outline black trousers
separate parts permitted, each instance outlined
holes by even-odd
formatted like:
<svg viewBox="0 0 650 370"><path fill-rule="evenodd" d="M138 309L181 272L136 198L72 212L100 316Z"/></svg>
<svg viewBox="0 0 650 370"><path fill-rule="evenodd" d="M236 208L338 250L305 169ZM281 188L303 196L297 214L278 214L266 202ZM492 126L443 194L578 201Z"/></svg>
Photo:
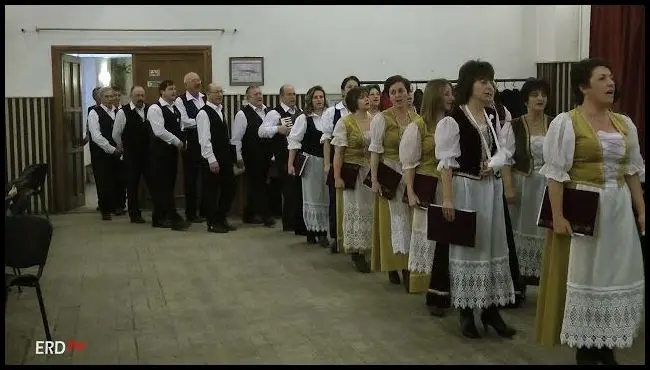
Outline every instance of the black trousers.
<svg viewBox="0 0 650 370"><path fill-rule="evenodd" d="M141 215L139 195L139 187L141 179L144 178L146 184L149 189L151 186L151 182L149 178L150 174L147 169L148 165L148 159L149 155L148 151L141 150L139 151L125 152L123 163L125 172L128 206L128 213L131 218L136 217Z"/></svg>
<svg viewBox="0 0 650 370"><path fill-rule="evenodd" d="M294 191L292 195L294 198L295 203L294 214L294 231L295 235L302 236L308 236L312 234L308 232L304 219L303 212L302 180L299 176L289 176L294 178ZM321 235L317 233L313 235Z"/></svg>
<svg viewBox="0 0 650 370"><path fill-rule="evenodd" d="M270 202L268 193L269 191L267 181L270 163L260 158L256 159L244 158L245 171L244 176L247 186L246 203L243 216L244 220L249 220L257 216L263 219L267 219L272 216Z"/></svg>
<svg viewBox="0 0 650 370"><path fill-rule="evenodd" d="M198 133L196 128L184 131L187 146L185 151L182 153L183 159L184 190L185 196L185 214L188 219L194 218L198 215L205 216L202 209L197 209L197 206L200 204L198 199L200 192L201 181L200 178L202 172L202 168L204 160L201 154L201 150L198 138Z"/></svg>
<svg viewBox="0 0 650 370"><path fill-rule="evenodd" d="M97 192L99 209L102 214L110 214L115 212L118 207L118 178L119 174L118 171L120 159L115 155L106 153L98 147L91 147L91 161Z"/></svg>
<svg viewBox="0 0 650 370"><path fill-rule="evenodd" d="M128 175L126 163L122 160L118 159L116 162L115 174L116 174L115 182L116 190L116 209L127 209L127 193Z"/></svg>
<svg viewBox="0 0 650 370"><path fill-rule="evenodd" d="M426 302L427 306L433 306L441 308L451 308L450 280L449 267L449 244L440 243L436 243L434 258L429 286L429 290L426 295Z"/></svg>
<svg viewBox="0 0 650 370"><path fill-rule="evenodd" d="M335 241L337 240L337 221L336 216L337 218L336 203L336 195L337 193L333 183L328 185L329 195L329 226L330 238Z"/></svg>
<svg viewBox="0 0 650 370"><path fill-rule="evenodd" d="M152 223L160 223L166 220L176 223L181 222L183 218L177 213L174 193L178 166L178 149L174 146L158 141L152 144L152 150L150 154L148 167L150 182L150 191L154 207L152 215Z"/></svg>
<svg viewBox="0 0 650 370"><path fill-rule="evenodd" d="M306 235L306 228L302 219L302 194L300 178L293 176L287 174L286 162L279 169L279 178L282 191L282 219L283 231L294 231L301 234L298 235ZM300 212L300 216L296 215L299 210ZM299 224L302 220L302 226Z"/></svg>
<svg viewBox="0 0 650 370"><path fill-rule="evenodd" d="M220 169L218 174L211 172L206 160L202 167L202 190L201 197L202 207L205 211L208 225L215 225L224 223L231 207L235 192L234 180L233 165L229 163L220 164Z"/></svg>

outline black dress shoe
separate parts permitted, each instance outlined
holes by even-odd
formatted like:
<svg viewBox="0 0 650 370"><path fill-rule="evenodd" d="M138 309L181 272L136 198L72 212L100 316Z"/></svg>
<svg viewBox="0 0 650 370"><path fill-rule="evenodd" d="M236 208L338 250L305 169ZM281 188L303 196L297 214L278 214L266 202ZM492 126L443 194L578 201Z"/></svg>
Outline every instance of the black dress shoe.
<svg viewBox="0 0 650 370"><path fill-rule="evenodd" d="M243 223L248 224L263 224L264 222L260 217L254 216L255 217L245 218L243 219Z"/></svg>
<svg viewBox="0 0 650 370"><path fill-rule="evenodd" d="M202 217L198 216L194 216L192 217L187 217L187 222L192 223L202 223L206 222L206 219Z"/></svg>
<svg viewBox="0 0 650 370"><path fill-rule="evenodd" d="M318 243L320 246L325 248L329 246L329 241L327 237L323 235L318 238Z"/></svg>
<svg viewBox="0 0 650 370"><path fill-rule="evenodd" d="M208 232L213 233L228 233L229 231L225 226L220 224L215 224L217 225L208 225L207 230Z"/></svg>
<svg viewBox="0 0 650 370"><path fill-rule="evenodd" d="M614 351L613 349L604 347L598 350L598 357L600 361L601 364L606 365L619 365L615 358Z"/></svg>
<svg viewBox="0 0 650 370"><path fill-rule="evenodd" d="M352 259L358 272L363 273L370 273L371 269L363 254L357 253L353 253L351 256Z"/></svg>
<svg viewBox="0 0 650 370"><path fill-rule="evenodd" d="M389 282L396 285L397 285L401 284L401 280L398 272L396 271L390 271L388 272Z"/></svg>
<svg viewBox="0 0 650 370"><path fill-rule="evenodd" d="M439 307L435 306L427 306L427 308L431 316L440 317L444 317L446 313L446 309L444 308Z"/></svg>
<svg viewBox="0 0 650 370"><path fill-rule="evenodd" d="M312 244L317 244L317 241L316 236L311 233L307 236L307 243Z"/></svg>
<svg viewBox="0 0 650 370"><path fill-rule="evenodd" d="M130 220L131 223L142 224L146 223L146 221L141 217L143 216L132 216Z"/></svg>
<svg viewBox="0 0 650 370"><path fill-rule="evenodd" d="M111 214L107 213L103 213L102 216L102 220L107 221L113 220L112 219L112 218Z"/></svg>
<svg viewBox="0 0 650 370"><path fill-rule="evenodd" d="M578 348L576 351L576 365L600 365L601 363L599 350L596 348Z"/></svg>
<svg viewBox="0 0 650 370"><path fill-rule="evenodd" d="M226 220L221 224L229 231L234 231L238 229L235 227Z"/></svg>
<svg viewBox="0 0 650 370"><path fill-rule="evenodd" d="M508 326L501 317L499 311L495 306L491 306L491 307L484 309L481 315L481 321L486 331L487 331L488 326L491 326L497 333L500 337L508 338L512 338L516 334L516 330Z"/></svg>
<svg viewBox="0 0 650 370"><path fill-rule="evenodd" d="M265 227L274 227L275 225L275 219L274 219L270 217L264 220L263 223Z"/></svg>
<svg viewBox="0 0 650 370"><path fill-rule="evenodd" d="M126 213L126 212L124 208L121 208L117 209L114 213L114 215L119 216L125 215Z"/></svg>
<svg viewBox="0 0 650 370"><path fill-rule="evenodd" d="M172 222L171 229L175 231L186 231L188 230L190 225L188 222L184 221L178 221L176 222Z"/></svg>
<svg viewBox="0 0 650 370"><path fill-rule="evenodd" d="M474 319L474 315L472 309L460 309L460 321L461 333L464 337L472 339L476 339L481 338L481 336L478 331L476 327Z"/></svg>
<svg viewBox="0 0 650 370"><path fill-rule="evenodd" d="M164 221L152 221L152 227L157 228L171 228L172 226L172 225L171 221L167 220L162 220Z"/></svg>

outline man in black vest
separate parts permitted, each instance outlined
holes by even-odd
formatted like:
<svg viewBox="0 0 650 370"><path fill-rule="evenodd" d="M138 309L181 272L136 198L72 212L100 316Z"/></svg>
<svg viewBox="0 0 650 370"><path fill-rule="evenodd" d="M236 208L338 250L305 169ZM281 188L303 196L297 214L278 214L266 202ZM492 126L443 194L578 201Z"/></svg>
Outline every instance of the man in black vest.
<svg viewBox="0 0 650 370"><path fill-rule="evenodd" d="M243 217L243 222L250 224L263 224L268 227L274 226L275 222L272 216L269 201L267 183L272 154L267 141L259 138L258 131L269 109L263 103L263 95L259 86L249 86L246 90L246 98L247 102L235 116L232 131L231 144L236 147L237 163L238 167L244 167L247 193Z"/></svg>
<svg viewBox="0 0 650 370"><path fill-rule="evenodd" d="M121 160L116 163L116 204L117 208L115 214L117 215L121 215L125 214L126 202L126 194L127 190L126 181L126 169L123 160L121 156ZM113 95L113 110L116 116L121 107L121 96L122 94L120 86L112 85Z"/></svg>
<svg viewBox="0 0 650 370"><path fill-rule="evenodd" d="M273 154L274 161L282 189L282 222L284 231L300 231L305 226L299 224L297 213L301 206L301 202L299 202L301 195L301 188L295 189L298 183L295 176L289 176L287 172L288 150L287 136L295 119L303 112L296 105L296 97L295 88L290 85L283 85L280 89L280 104L272 110L268 112L263 122L258 131L259 138L270 139L271 150Z"/></svg>
<svg viewBox="0 0 650 370"><path fill-rule="evenodd" d="M207 217L207 226L208 232L225 233L236 230L227 220L227 215L230 210L234 194L234 176L233 167L235 163L236 155L231 148L228 125L225 120L222 110L223 89L219 84L211 83L208 87L208 94L206 103L200 110L196 117L198 136L203 160L201 177L202 185L201 202Z"/></svg>
<svg viewBox="0 0 650 370"><path fill-rule="evenodd" d="M102 215L102 220L111 220L111 214L117 210L116 193L117 188L116 173L121 152L116 146L112 138L112 133L115 117L115 113L112 108L113 94L111 87L106 87L101 89L99 93L101 103L93 108L88 115L88 129L91 138L90 145L91 158L98 195L99 208Z"/></svg>
<svg viewBox="0 0 650 370"><path fill-rule="evenodd" d="M113 129L112 136L118 148L122 149L128 199L128 212L132 223L146 223L142 217L139 202L138 194L140 178L145 176L145 182L149 186L147 167L149 154L149 146L151 131L151 127L146 118L148 106L145 102L145 91L143 87L135 85L131 90L131 102L125 105L117 112Z"/></svg>
<svg viewBox="0 0 650 370"><path fill-rule="evenodd" d="M181 139L182 135L181 124L181 114L174 104L176 97L176 88L172 80L163 80L159 86L160 97L158 101L150 106L147 112L147 119L150 123L153 135L150 142L149 163L150 190L154 206L152 217L152 226L164 228L170 227L174 230L181 231L187 230L189 225L178 213L176 209L174 192L177 173L178 153L184 150L184 143Z"/></svg>
<svg viewBox="0 0 650 370"><path fill-rule="evenodd" d="M199 143L196 122L195 118L199 111L204 105L206 101L205 95L200 92L202 84L199 75L193 72L185 74L184 81L186 91L178 96L174 104L180 112L183 132L186 146L186 150L182 153L183 157L184 190L185 194L185 213L188 222L201 223L205 221L202 209L197 210L200 181L201 168L203 160Z"/></svg>
<svg viewBox="0 0 650 370"><path fill-rule="evenodd" d="M92 96L95 104L88 107L87 111L88 115L94 107L101 104L100 103L99 91L102 87L95 87L92 91ZM84 146L89 143L91 135L90 134L88 128L87 119L86 121L86 129L84 132L84 136L81 141L81 146ZM99 206L97 206L96 210L100 212ZM99 195L97 192L97 199L99 199Z"/></svg>

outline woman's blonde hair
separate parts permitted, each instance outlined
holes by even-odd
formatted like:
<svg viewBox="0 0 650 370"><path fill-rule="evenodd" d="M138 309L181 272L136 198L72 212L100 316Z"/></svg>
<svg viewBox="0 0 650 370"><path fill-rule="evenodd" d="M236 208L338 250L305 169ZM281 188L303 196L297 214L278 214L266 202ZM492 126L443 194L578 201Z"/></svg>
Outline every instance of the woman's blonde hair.
<svg viewBox="0 0 650 370"><path fill-rule="evenodd" d="M440 113L445 111L444 96L444 90L446 86L452 87L451 82L445 79L435 79L428 82L425 88L422 99L422 103L420 113L426 124L435 124L440 115Z"/></svg>

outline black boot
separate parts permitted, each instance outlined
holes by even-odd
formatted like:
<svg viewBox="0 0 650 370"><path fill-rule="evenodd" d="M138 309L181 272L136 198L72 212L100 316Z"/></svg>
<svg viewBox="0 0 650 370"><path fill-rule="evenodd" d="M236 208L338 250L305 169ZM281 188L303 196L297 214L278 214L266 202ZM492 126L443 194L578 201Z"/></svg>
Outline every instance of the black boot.
<svg viewBox="0 0 650 370"><path fill-rule="evenodd" d="M619 365L615 359L614 350L609 348L603 348L598 350L599 359L601 364L606 365Z"/></svg>
<svg viewBox="0 0 650 370"><path fill-rule="evenodd" d="M318 239L318 243L321 247L325 248L329 246L329 242L327 236L325 235L320 235Z"/></svg>
<svg viewBox="0 0 650 370"><path fill-rule="evenodd" d="M338 247L337 242L335 239L329 244L330 253L334 254L338 253Z"/></svg>
<svg viewBox="0 0 650 370"><path fill-rule="evenodd" d="M388 274L389 279L390 283L398 285L401 284L400 276L399 275L397 271L389 271Z"/></svg>
<svg viewBox="0 0 650 370"><path fill-rule="evenodd" d="M315 234L311 232L309 232L307 236L307 243L310 244L316 244L317 242L317 240Z"/></svg>
<svg viewBox="0 0 650 370"><path fill-rule="evenodd" d="M369 273L370 271L370 267L367 262L364 255L359 253L353 253L351 256L357 270L358 271L362 273Z"/></svg>
<svg viewBox="0 0 650 370"><path fill-rule="evenodd" d="M473 339L482 338L478 331L475 324L473 310L467 308L460 310L460 320L461 334L465 337Z"/></svg>
<svg viewBox="0 0 650 370"><path fill-rule="evenodd" d="M410 293L410 271L406 270L408 269L403 269L402 272L402 280L404 283L404 287L406 291L406 293Z"/></svg>
<svg viewBox="0 0 650 370"><path fill-rule="evenodd" d="M600 365L598 349L594 348L578 348L576 351L576 365Z"/></svg>
<svg viewBox="0 0 650 370"><path fill-rule="evenodd" d="M481 321L486 331L488 326L490 326L496 331L499 336L506 338L512 338L516 334L516 330L508 326L501 317L499 311L495 306L491 306L491 307L484 309L481 315Z"/></svg>
<svg viewBox="0 0 650 370"><path fill-rule="evenodd" d="M441 317L445 316L446 312L446 308L438 306L438 300L436 296L433 292L429 291L426 294L426 305L429 312L431 316Z"/></svg>

